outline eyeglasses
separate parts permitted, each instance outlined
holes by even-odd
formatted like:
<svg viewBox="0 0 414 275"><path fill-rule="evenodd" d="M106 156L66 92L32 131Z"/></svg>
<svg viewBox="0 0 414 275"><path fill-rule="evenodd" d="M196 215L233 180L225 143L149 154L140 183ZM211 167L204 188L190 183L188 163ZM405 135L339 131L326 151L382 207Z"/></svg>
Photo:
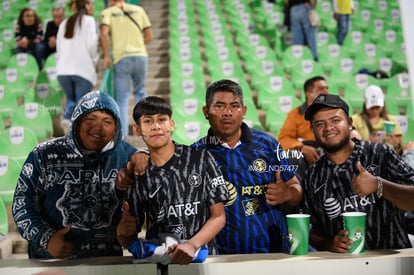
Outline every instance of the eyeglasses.
<svg viewBox="0 0 414 275"><path fill-rule="evenodd" d="M36 15L32 14L25 14L24 17L33 17Z"/></svg>

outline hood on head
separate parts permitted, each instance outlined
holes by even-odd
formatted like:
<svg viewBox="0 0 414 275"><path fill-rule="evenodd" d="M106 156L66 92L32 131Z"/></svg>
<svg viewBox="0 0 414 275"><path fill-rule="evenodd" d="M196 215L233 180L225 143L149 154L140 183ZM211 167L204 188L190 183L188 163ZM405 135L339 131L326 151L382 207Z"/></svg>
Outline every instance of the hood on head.
<svg viewBox="0 0 414 275"><path fill-rule="evenodd" d="M122 137L121 131L121 127L120 112L118 105L114 99L106 93L98 91L91 91L82 97L77 104L72 115L71 120L71 124L69 132L70 137L76 145L76 133L77 125L82 117L87 114L94 111L101 110L105 110L112 114L115 119L116 123L116 128L113 140L115 145L116 146L120 141Z"/></svg>

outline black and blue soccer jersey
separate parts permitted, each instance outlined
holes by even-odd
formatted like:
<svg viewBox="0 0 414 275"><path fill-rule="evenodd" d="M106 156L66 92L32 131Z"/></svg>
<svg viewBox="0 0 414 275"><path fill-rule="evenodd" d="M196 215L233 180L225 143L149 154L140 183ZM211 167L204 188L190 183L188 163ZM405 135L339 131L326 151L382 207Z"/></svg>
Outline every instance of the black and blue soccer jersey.
<svg viewBox="0 0 414 275"><path fill-rule="evenodd" d="M144 223L142 213L146 214L147 225L146 240L157 238L159 233L169 233L174 234L181 240L189 239L201 229L210 216L209 207L220 202L226 202L229 197L228 190L222 175L210 153L205 149L176 144L174 156L163 166L159 167L149 165L144 176L137 176L133 187L128 194L131 211L138 217L139 227ZM213 248L212 241L209 246Z"/></svg>
<svg viewBox="0 0 414 275"><path fill-rule="evenodd" d="M404 212L396 207L390 202L384 198L379 198L373 193L367 196L360 197L351 190L351 180L359 173L355 164L359 161L367 171L374 175L399 184L414 185L414 170L398 156L394 150L386 145L361 141L354 139L355 147L353 152L345 163L338 165L327 159L326 155L322 157L307 169L303 184L304 191L303 210L311 215L312 228L326 236L332 238L343 228L341 213L346 212L354 212L358 211L367 213L366 232L366 249L398 249L411 247L405 227Z"/></svg>
<svg viewBox="0 0 414 275"><path fill-rule="evenodd" d="M242 129L241 143L233 149L222 146L220 140L212 135L211 128L206 136L193 145L195 146L207 148L214 157L223 174L229 189L230 199L225 205L226 213L226 225L216 238L218 251L222 254L236 254L282 252L289 252L287 227L285 218L279 207L272 207L266 201L265 194L268 184L276 181L275 174L280 169L282 178L285 182L295 175L295 167L290 166L276 140L263 132L250 128L243 122Z"/></svg>

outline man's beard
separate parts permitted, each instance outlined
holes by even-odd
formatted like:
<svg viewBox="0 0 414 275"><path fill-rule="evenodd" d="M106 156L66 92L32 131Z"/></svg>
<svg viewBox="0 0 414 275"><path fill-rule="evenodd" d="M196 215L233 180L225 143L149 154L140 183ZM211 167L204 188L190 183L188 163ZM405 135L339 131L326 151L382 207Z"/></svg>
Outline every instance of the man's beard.
<svg viewBox="0 0 414 275"><path fill-rule="evenodd" d="M343 139L342 139L336 144L329 144L322 142L317 136L316 139L317 141L321 148L322 147L326 153L334 153L345 147L348 143L350 139L350 133L348 132Z"/></svg>

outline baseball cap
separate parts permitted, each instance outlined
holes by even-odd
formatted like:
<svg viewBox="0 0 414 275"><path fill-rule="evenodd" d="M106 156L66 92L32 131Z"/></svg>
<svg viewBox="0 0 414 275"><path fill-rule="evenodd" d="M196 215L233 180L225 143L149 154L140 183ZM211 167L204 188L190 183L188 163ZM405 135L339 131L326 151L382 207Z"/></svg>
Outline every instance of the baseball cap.
<svg viewBox="0 0 414 275"><path fill-rule="evenodd" d="M312 120L314 114L321 109L327 107L336 108L340 108L344 110L347 115L349 115L349 107L345 101L341 99L341 97L337 95L331 94L319 94L315 99L312 104L308 107L305 113L305 119L309 121Z"/></svg>
<svg viewBox="0 0 414 275"><path fill-rule="evenodd" d="M381 88L375 85L371 85L367 87L365 91L365 105L366 109L369 109L376 106L383 107L384 105L384 94Z"/></svg>

